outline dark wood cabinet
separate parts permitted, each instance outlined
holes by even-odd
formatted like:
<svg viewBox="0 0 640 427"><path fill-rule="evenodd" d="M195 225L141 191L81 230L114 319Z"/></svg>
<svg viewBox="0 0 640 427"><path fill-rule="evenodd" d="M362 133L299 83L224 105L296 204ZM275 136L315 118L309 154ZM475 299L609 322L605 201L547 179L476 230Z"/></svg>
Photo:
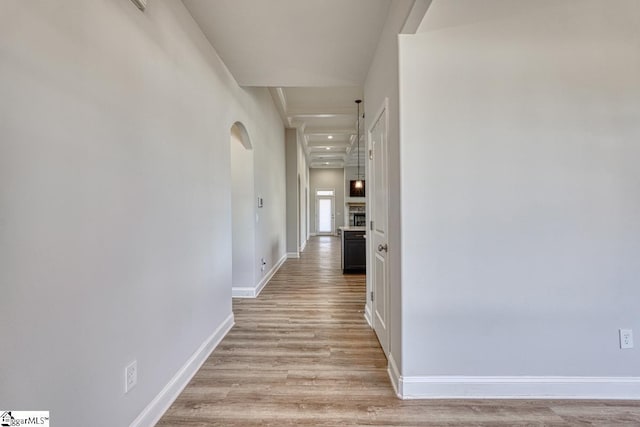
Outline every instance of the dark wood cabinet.
<svg viewBox="0 0 640 427"><path fill-rule="evenodd" d="M343 273L364 273L366 269L366 246L365 231L355 231L343 230Z"/></svg>

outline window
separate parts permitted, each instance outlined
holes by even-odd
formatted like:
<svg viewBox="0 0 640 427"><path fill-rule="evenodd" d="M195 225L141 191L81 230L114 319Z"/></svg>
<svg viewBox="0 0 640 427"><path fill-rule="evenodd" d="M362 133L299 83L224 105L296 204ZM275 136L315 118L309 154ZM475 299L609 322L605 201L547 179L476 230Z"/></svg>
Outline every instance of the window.
<svg viewBox="0 0 640 427"><path fill-rule="evenodd" d="M319 196L333 196L335 195L335 191L333 190L316 190L316 195Z"/></svg>

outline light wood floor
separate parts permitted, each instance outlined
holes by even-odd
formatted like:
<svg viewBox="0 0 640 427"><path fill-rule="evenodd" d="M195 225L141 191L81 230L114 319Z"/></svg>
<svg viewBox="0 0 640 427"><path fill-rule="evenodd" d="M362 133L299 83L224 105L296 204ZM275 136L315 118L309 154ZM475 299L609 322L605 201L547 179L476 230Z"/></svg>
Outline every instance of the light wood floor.
<svg viewBox="0 0 640 427"><path fill-rule="evenodd" d="M440 400L403 401L396 398L386 372L386 360L373 333L363 318L365 294L364 275L341 275L338 238L317 237L311 239L301 259L287 261L257 299L238 299L233 302L236 324L160 421L158 426L292 426L305 425L328 426L369 425L402 426L446 425L501 426L566 425L640 426L640 402L610 401Z"/></svg>

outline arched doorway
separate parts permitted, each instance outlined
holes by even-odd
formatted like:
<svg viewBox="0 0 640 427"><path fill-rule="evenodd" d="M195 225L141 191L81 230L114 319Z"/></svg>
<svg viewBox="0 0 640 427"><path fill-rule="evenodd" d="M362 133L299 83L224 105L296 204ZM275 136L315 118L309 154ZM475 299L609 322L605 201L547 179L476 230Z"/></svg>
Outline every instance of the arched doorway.
<svg viewBox="0 0 640 427"><path fill-rule="evenodd" d="M239 122L235 122L231 128L230 152L231 156L231 173L232 229L232 278L233 296L244 296L245 290L255 288L255 271L254 267L255 249L254 188L254 164L253 151L249 136L244 126Z"/></svg>

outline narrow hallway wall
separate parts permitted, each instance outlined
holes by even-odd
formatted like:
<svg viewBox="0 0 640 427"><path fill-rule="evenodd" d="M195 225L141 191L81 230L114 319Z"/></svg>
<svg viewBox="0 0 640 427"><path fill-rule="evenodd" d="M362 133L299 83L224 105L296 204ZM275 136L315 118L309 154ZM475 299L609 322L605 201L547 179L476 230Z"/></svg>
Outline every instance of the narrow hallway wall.
<svg viewBox="0 0 640 427"><path fill-rule="evenodd" d="M245 124L253 139L256 160L255 189L266 200L256 231L256 257L264 257L271 268L285 253L284 128L267 90L239 87L180 1L152 0L144 13L128 0L97 1L67 0L61 2L6 0L0 2L0 252L1 311L0 335L12 348L0 354L0 401L5 407L49 410L57 426L128 426L147 408L144 420L148 423L233 323L231 307L231 202L229 129L236 120ZM124 367L137 359L138 385L124 394Z"/></svg>

